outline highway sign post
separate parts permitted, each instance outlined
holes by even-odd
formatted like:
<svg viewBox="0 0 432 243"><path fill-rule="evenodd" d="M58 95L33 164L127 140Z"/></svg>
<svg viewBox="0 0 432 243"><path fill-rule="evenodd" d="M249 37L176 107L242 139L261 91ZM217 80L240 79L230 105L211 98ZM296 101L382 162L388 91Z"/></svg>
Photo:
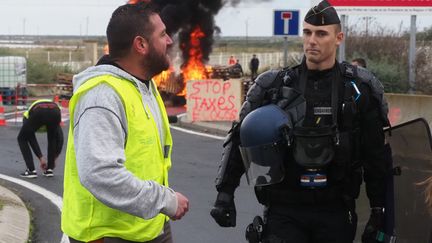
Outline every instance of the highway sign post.
<svg viewBox="0 0 432 243"><path fill-rule="evenodd" d="M284 67L287 67L288 43L287 36L299 36L299 17L300 15L299 10L274 10L274 23L273 34L276 36L284 36Z"/></svg>

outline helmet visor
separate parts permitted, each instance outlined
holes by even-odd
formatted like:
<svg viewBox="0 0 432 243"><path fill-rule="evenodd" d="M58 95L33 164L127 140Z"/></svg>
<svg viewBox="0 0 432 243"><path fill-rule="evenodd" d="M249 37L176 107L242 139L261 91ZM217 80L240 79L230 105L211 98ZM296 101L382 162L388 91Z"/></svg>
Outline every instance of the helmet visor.
<svg viewBox="0 0 432 243"><path fill-rule="evenodd" d="M255 186L263 186L275 184L280 182L283 180L285 172L283 163L284 153L286 153L286 146L283 145L283 143L270 143L272 144L261 145L257 146L245 147L240 146L240 150L243 160L245 167L246 175L248 179L249 184Z"/></svg>

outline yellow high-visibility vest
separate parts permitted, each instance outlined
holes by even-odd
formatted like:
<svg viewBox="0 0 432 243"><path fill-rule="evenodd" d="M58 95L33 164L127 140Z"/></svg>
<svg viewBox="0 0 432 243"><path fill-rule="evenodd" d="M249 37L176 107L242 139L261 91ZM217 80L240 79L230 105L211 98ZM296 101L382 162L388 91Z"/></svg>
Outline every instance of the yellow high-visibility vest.
<svg viewBox="0 0 432 243"><path fill-rule="evenodd" d="M36 105L40 103L49 102L54 102L50 99L41 99L34 101L27 110L23 113L23 117L27 119L29 118L29 113L32 108ZM36 132L40 133L47 132L47 127L44 125L45 126L41 126ZM57 104L57 105L61 111L61 107Z"/></svg>
<svg viewBox="0 0 432 243"><path fill-rule="evenodd" d="M85 188L81 184L78 176L73 135L73 117L75 106L82 95L97 85L103 83L110 85L120 96L126 112L128 133L125 151L126 160L124 164L126 169L142 180L152 180L162 185L168 186L168 171L171 166L171 149L167 152L165 157L161 146L158 128L147 104L143 105L141 94L131 81L108 75L103 75L89 80L79 87L71 99L69 108L71 116L65 164L63 205L62 212L61 227L63 232L74 239L86 242L106 237L116 237L131 241L149 241L157 237L161 232L168 217L160 213L149 221L109 207L99 201ZM154 88L153 92L156 97L162 116L166 136L165 147L172 148L172 141L166 111L159 93Z"/></svg>
<svg viewBox="0 0 432 243"><path fill-rule="evenodd" d="M27 118L28 120L29 116L29 111L37 104L45 102L54 102L50 99L40 99L35 101L34 101L27 110L23 113L23 117Z"/></svg>

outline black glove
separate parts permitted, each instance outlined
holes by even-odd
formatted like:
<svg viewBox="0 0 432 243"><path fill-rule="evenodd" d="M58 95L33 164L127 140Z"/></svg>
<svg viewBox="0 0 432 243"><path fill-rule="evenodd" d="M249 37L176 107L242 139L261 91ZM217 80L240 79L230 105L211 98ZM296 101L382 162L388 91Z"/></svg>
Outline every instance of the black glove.
<svg viewBox="0 0 432 243"><path fill-rule="evenodd" d="M365 229L362 235L362 243L375 243L380 241L377 241L377 236L379 232L383 232L385 219L384 212L383 208L374 208L371 210L371 214L369 219L365 227Z"/></svg>
<svg viewBox="0 0 432 243"><path fill-rule="evenodd" d="M234 196L230 194L223 192L219 192L214 206L210 213L211 215L215 220L221 227L235 227L236 225L236 211L234 201Z"/></svg>

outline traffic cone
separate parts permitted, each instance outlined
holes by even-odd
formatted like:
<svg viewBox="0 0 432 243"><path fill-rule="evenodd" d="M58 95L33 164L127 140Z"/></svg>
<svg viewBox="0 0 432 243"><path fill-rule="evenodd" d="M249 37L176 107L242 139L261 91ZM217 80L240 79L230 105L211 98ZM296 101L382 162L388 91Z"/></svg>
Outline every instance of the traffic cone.
<svg viewBox="0 0 432 243"><path fill-rule="evenodd" d="M2 95L0 93L0 126L6 126L5 112L4 108L3 103Z"/></svg>
<svg viewBox="0 0 432 243"><path fill-rule="evenodd" d="M61 118L60 125L61 127L65 127L63 126L65 125L63 120L64 114L64 109L66 108L60 107L61 114Z"/></svg>
<svg viewBox="0 0 432 243"><path fill-rule="evenodd" d="M64 108L68 108L69 104L69 101L65 99L62 99L60 103L61 103L61 107Z"/></svg>

